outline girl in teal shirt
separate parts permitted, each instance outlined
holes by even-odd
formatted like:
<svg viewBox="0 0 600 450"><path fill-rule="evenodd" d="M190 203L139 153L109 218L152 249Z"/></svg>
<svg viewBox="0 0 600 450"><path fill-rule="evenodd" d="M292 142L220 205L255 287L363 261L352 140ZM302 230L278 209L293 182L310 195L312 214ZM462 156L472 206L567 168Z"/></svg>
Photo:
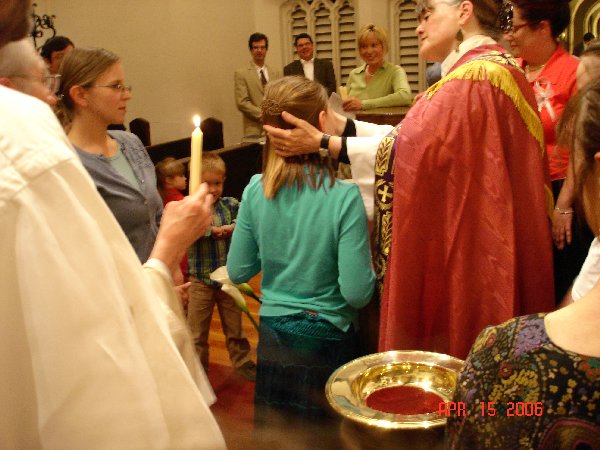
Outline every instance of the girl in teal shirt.
<svg viewBox="0 0 600 450"><path fill-rule="evenodd" d="M230 278L234 283L244 282L262 271L259 340L257 355L258 362L255 396L255 424L260 425L262 407L275 407L293 412L294 417L313 417L323 414L325 401L324 387L329 375L337 368L357 356L357 311L369 302L373 293L374 275L371 267L366 215L358 188L349 182L335 179L330 159L316 153L303 157L281 158L267 140L263 154L263 174L254 176L244 191L227 263ZM294 76L272 81L266 88L262 106L263 123L289 129L281 117L281 112L286 111L326 131L334 131L333 114L328 111L326 92L319 84L301 77Z"/></svg>

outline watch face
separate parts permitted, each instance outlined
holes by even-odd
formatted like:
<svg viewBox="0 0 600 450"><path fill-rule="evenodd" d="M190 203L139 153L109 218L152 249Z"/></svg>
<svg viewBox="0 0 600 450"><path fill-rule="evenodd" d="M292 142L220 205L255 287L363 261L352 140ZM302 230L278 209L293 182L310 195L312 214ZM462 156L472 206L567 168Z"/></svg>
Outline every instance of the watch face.
<svg viewBox="0 0 600 450"><path fill-rule="evenodd" d="M322 159L323 158L327 158L329 155L329 154L328 150L323 148L319 148L319 153Z"/></svg>

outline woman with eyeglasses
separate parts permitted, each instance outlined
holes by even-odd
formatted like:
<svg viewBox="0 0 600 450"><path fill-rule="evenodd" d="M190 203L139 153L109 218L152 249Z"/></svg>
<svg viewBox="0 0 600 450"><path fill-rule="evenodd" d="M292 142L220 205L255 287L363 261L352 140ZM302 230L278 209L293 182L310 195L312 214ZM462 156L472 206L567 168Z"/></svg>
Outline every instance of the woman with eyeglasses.
<svg viewBox="0 0 600 450"><path fill-rule="evenodd" d="M70 140L94 181L99 192L104 199L127 236L141 262L145 262L149 256L157 234L163 207L157 188L155 169L141 141L134 134L115 130L107 131L108 125L123 122L131 95L131 87L126 85L124 71L118 56L107 50L99 48L74 48L64 59L60 69L62 82L57 111Z"/></svg>
<svg viewBox="0 0 600 450"><path fill-rule="evenodd" d="M574 183L569 175L569 150L556 145L556 126L568 101L576 91L576 76L579 60L567 52L560 44L559 37L570 23L570 9L568 0L512 0L508 5L507 11L509 24L503 36L510 45L512 54L518 58L528 80L535 92L538 109L544 129L544 136L555 203L553 214L554 266L555 294L557 304L562 300L583 264L588 249L593 236L585 224L579 224L576 218Z"/></svg>

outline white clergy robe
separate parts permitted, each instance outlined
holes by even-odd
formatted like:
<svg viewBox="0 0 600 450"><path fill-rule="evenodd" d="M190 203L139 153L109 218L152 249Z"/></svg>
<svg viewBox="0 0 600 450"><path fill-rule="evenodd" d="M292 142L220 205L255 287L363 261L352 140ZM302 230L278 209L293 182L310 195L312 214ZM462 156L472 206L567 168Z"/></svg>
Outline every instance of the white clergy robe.
<svg viewBox="0 0 600 450"><path fill-rule="evenodd" d="M191 343L181 325L177 300L170 285L171 279L152 263L143 269L127 239L75 154L59 124L48 106L33 98L0 86L0 315L2 322L0 329L0 446L4 448L108 449L225 448L225 442L206 402L214 400L211 389L195 358L190 358ZM169 330L174 332L184 357L180 354ZM204 397L197 385L203 386Z"/></svg>

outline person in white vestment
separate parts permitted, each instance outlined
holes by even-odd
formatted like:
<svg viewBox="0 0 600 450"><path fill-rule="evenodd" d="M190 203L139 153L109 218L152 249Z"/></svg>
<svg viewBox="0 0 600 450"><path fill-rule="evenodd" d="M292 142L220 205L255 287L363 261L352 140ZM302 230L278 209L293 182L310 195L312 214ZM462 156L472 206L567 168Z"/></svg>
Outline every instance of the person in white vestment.
<svg viewBox="0 0 600 450"><path fill-rule="evenodd" d="M40 55L36 51L31 38L26 38L21 40L9 43L0 49L0 85L12 88L37 98L47 103L51 106L55 105L57 101L56 92L58 88L60 80L60 75L51 75L48 70L44 61Z"/></svg>
<svg viewBox="0 0 600 450"><path fill-rule="evenodd" d="M91 181L48 105L32 97L0 85L0 315L3 321L0 331L0 405L0 448L120 449L225 448L223 437L208 406L215 398L193 354L193 346L181 321L181 306L173 288L170 270L177 265L186 248L210 225L210 198L204 185L197 194L167 206L150 260L142 267L132 247ZM23 38L29 29L29 0L0 0L0 48L8 42Z"/></svg>

